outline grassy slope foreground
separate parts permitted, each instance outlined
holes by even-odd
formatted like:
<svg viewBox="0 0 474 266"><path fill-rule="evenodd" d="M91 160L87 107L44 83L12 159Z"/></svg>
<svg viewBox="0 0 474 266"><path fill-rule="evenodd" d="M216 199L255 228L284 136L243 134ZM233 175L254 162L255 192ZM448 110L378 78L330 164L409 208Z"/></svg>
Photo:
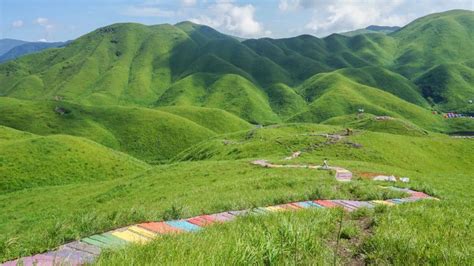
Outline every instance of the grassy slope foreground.
<svg viewBox="0 0 474 266"><path fill-rule="evenodd" d="M341 247L345 252L336 251L337 227L335 222L341 216L335 211L308 211L292 214L278 214L240 219L236 222L214 227L196 234L158 239L149 245L128 248L124 251L107 253L101 257L99 264L151 263L155 261L178 262L184 264L232 263L236 264L293 263L310 264L316 262L323 264L332 263L335 255L339 264L358 263L381 264L470 264L474 259L474 251L471 244L474 234L470 229L472 218L472 191L467 184L472 184L471 173L474 169L471 163L474 158L469 152L474 146L472 141L450 139L439 134L428 137L413 137L381 133L359 132L354 136L335 143L326 143L323 137L310 136L306 133L333 132L338 128L291 125L258 130L250 136L246 134L228 135L183 154L184 159L205 159L210 161L226 159L265 158L278 161L290 151L304 150L303 156L290 163L317 163L327 156L333 165L341 165L352 170L360 177L365 177L367 173L389 173L412 178L409 186L423 190L440 198L440 202L423 202L345 216L343 221ZM325 198L326 189L317 185L318 197ZM288 169L267 169L268 172L285 174ZM293 170L295 175L301 176L300 170ZM367 180L366 187L374 184ZM206 252L211 246L213 253ZM356 149L353 143L361 144ZM449 149L449 154L440 152ZM314 183L320 179L315 176Z"/></svg>
<svg viewBox="0 0 474 266"><path fill-rule="evenodd" d="M343 244L351 252L337 255L339 261L344 262L354 254L374 263L400 263L407 260L413 263L440 262L462 264L472 260L473 250L469 244L473 237L469 224L472 214L472 192L467 184L471 183L473 141L452 139L442 135L418 137L361 131L352 136L335 143L328 143L325 137L315 136L310 134L338 132L340 127L295 124L224 135L184 152L179 156L184 160L206 160L193 162L182 162L177 158L174 164L155 167L138 175L89 183L69 184L52 187L44 186L0 195L4 210L0 215L1 251L3 259L40 251L79 237L135 222L177 218L232 209L238 209L311 198L337 198L370 199L395 197L377 183L363 179L346 184L338 183L330 173L304 169L267 169L249 165L252 158L265 158L277 162L291 151L302 150L306 153L294 163L320 162L327 156L331 164L344 166L363 178L367 172L394 174L412 178L409 186L441 197L441 202L423 202L362 214L356 217L346 217L344 221L345 234ZM337 211L291 214L265 218L254 218L213 228L196 235L185 235L175 238L160 239L153 244L104 255L100 263L109 264L149 263L153 261L173 261L209 263L228 260L229 253L247 250L234 260L241 263L262 263L269 260L284 262L327 261L335 251L332 245L336 235L336 226L328 221L338 216ZM312 223L321 225L309 228L301 225ZM209 254L209 246L216 247L208 257L199 254ZM369 220L369 231L361 225ZM212 240L217 234L220 240L212 245ZM298 257L293 256L292 250L297 250ZM282 247L281 239L289 240ZM245 229L245 234L234 234Z"/></svg>

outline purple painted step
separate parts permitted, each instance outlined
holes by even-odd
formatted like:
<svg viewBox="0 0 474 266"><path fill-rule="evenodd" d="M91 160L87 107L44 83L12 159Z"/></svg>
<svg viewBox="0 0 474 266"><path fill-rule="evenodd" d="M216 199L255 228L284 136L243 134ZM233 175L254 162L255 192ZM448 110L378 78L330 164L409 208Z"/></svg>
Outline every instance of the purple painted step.
<svg viewBox="0 0 474 266"><path fill-rule="evenodd" d="M217 221L219 221L223 222L232 220L236 218L236 216L234 216L231 214L227 212L223 212L221 213L213 214L209 215Z"/></svg>
<svg viewBox="0 0 474 266"><path fill-rule="evenodd" d="M343 207L344 209L349 211L353 211L358 208L353 206L352 206L345 203L341 200L332 200L330 201L338 205L339 206Z"/></svg>
<svg viewBox="0 0 474 266"><path fill-rule="evenodd" d="M345 200L340 200L344 203L348 205L355 206L353 207L360 208L364 207L368 208L372 208L375 206L367 202L363 201L359 201Z"/></svg>
<svg viewBox="0 0 474 266"><path fill-rule="evenodd" d="M52 266L56 264L58 264L62 262L61 260L55 260L55 258L47 255L42 254L38 254L38 255L31 256L22 258L18 260L13 261L5 263L1 265L14 266L18 265L29 266L34 266L32 265L39 266Z"/></svg>
<svg viewBox="0 0 474 266"><path fill-rule="evenodd" d="M74 265L79 265L93 262L96 256L86 252L83 252L69 248L65 247L59 250L46 253L46 255L49 255L54 257L59 260L61 260Z"/></svg>
<svg viewBox="0 0 474 266"><path fill-rule="evenodd" d="M101 250L101 249L95 246L82 242L78 241L74 241L63 246L64 247L68 247L68 248L84 252L90 253L90 254L98 256L100 254Z"/></svg>

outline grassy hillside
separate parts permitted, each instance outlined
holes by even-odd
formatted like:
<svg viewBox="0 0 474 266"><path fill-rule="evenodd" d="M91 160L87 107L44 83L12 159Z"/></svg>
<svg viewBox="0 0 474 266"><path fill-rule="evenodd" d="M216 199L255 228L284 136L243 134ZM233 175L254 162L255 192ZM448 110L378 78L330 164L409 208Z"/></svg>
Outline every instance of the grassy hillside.
<svg viewBox="0 0 474 266"><path fill-rule="evenodd" d="M342 126L346 128L355 129L361 129L371 131L411 136L424 136L428 135L428 132L406 120L388 117L379 117L369 114L362 115L347 115L338 117L334 117L327 120L323 122L325 124Z"/></svg>
<svg viewBox="0 0 474 266"><path fill-rule="evenodd" d="M474 51L471 46L474 41L474 11L462 10L454 10L445 12L433 14L420 18L416 20L390 35L398 41L399 45L396 57L396 68L399 73L410 78L415 78L421 73L438 64L462 62L468 59L474 58Z"/></svg>
<svg viewBox="0 0 474 266"><path fill-rule="evenodd" d="M88 140L81 138L63 135L55 135L44 137L0 126L0 194L22 189L50 185L61 185L86 182L92 184L97 181L115 179L135 174L149 168L147 164L125 154L113 150Z"/></svg>
<svg viewBox="0 0 474 266"><path fill-rule="evenodd" d="M161 106L176 105L187 105L217 108L230 112L252 123L265 124L279 122L278 116L274 113L269 105L267 97L261 90L248 80L238 75L230 74L224 75L219 77L201 74L197 74L189 76L170 87L158 101L157 104Z"/></svg>
<svg viewBox="0 0 474 266"><path fill-rule="evenodd" d="M297 115L291 118L290 121L311 122L321 122L330 118L350 114L356 114L359 109L364 109L365 112L376 115L385 115L408 120L421 127L432 130L441 131L445 129L445 125L441 118L432 114L427 110L419 106L404 101L393 95L378 89L358 83L338 73L320 74L316 75L303 84L299 89L300 93L310 102L309 111Z"/></svg>
<svg viewBox="0 0 474 266"><path fill-rule="evenodd" d="M166 112L151 109L134 107L120 107L116 106L102 107L83 106L65 102L49 101L26 101L10 98L0 97L0 124L14 128L42 135L59 134L66 134L88 138L109 147L129 154L137 158L154 163L169 159L184 149L217 134L207 128L183 117ZM65 112L64 114L58 113L57 108Z"/></svg>
<svg viewBox="0 0 474 266"><path fill-rule="evenodd" d="M430 100L431 104L436 104L440 110L447 112L457 111L463 113L474 113L474 104L470 104L469 101L474 99L474 91L473 87L474 81L474 69L462 64L442 64L432 68L415 80L416 83L420 88L424 97Z"/></svg>
<svg viewBox="0 0 474 266"><path fill-rule="evenodd" d="M0 217L0 253L3 259L46 249L76 238L134 222L188 217L195 215L310 198L339 198L368 199L394 197L375 182L360 180L345 184L336 182L331 173L306 169L268 169L249 165L252 158L263 158L278 162L291 151L302 150L304 154L290 163L317 163L328 157L331 165L340 165L353 171L357 179L368 172L392 174L411 177L410 187L428 192L442 199L438 202L421 202L344 217L343 224L345 236L341 244L368 263L425 262L465 263L472 259L472 247L468 244L473 234L466 224L472 217L469 207L472 203L472 193L467 185L470 179L473 142L435 135L428 137L415 137L363 131L334 143L327 143L326 137L310 135L320 133L333 133L343 130L339 127L305 124L275 126L226 135L187 151L186 160L209 160L194 162L180 162L156 167L140 175L99 182L29 189L0 195L1 208ZM337 234L333 218L341 216L336 210L249 218L210 229L198 234L159 239L150 245L133 247L122 252L108 254L101 259L103 264L135 262L142 264L156 260L209 263L228 259L230 250L246 256L234 258L237 263L256 263L266 261L271 250L275 251L272 261L288 262L296 260L300 262L319 260L324 261L333 256L334 248L331 244ZM346 253L336 255L338 261L344 263L353 256ZM364 230L363 221L368 222L370 230ZM198 154L206 149L207 158ZM313 251L324 246L323 253ZM306 228L305 224L319 224Z"/></svg>
<svg viewBox="0 0 474 266"><path fill-rule="evenodd" d="M427 102L420 93L420 91L414 83L400 75L383 68L377 67L366 67L362 68L348 68L335 71L352 80L358 83L383 90L392 94L408 102L424 107L429 107Z"/></svg>
<svg viewBox="0 0 474 266"><path fill-rule="evenodd" d="M158 110L174 114L183 117L192 121L219 134L229 133L237 131L246 130L250 129L252 126L244 120L235 115L229 113L220 109L212 108L195 107L187 106L170 106L158 108Z"/></svg>

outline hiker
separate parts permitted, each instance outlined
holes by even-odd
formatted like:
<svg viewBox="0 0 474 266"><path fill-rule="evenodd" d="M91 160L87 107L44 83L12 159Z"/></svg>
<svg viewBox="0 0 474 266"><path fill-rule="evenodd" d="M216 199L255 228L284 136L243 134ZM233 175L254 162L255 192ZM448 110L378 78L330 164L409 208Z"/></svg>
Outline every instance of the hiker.
<svg viewBox="0 0 474 266"><path fill-rule="evenodd" d="M330 168L329 167L328 162L326 157L323 162L323 164L322 168L326 170Z"/></svg>
<svg viewBox="0 0 474 266"><path fill-rule="evenodd" d="M346 128L346 135L349 136L353 134L353 130L350 128Z"/></svg>

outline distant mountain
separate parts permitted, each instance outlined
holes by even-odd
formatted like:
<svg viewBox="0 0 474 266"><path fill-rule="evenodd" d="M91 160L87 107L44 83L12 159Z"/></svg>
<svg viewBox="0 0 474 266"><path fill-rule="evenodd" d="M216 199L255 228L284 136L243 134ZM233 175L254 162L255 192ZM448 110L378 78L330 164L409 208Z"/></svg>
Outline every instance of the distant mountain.
<svg viewBox="0 0 474 266"><path fill-rule="evenodd" d="M149 26L133 23L121 23L100 28L73 41L64 48L49 50L23 57L0 65L0 95L31 100L46 100L58 98L86 106L110 106L115 105L148 107L191 106L223 109L251 123L267 124L289 121L321 122L334 117L355 113L360 108L373 115L386 115L409 120L426 129L442 129L442 124L431 112L431 108L443 111L471 110L468 100L474 98L473 64L474 60L474 11L455 10L423 17L389 34L359 34L352 37L335 34L322 38L306 35L282 39L261 38L239 41L210 27L187 22ZM382 32L395 29L371 25L370 30Z"/></svg>
<svg viewBox="0 0 474 266"><path fill-rule="evenodd" d="M21 56L41 51L46 49L64 46L68 42L26 42L24 43L16 46L12 48L8 51L0 56L0 63L15 59Z"/></svg>
<svg viewBox="0 0 474 266"><path fill-rule="evenodd" d="M352 31L340 33L339 34L350 37L362 34L373 33L379 33L388 34L396 31L400 29L402 27L394 26L382 26L372 25L362 29L360 29Z"/></svg>
<svg viewBox="0 0 474 266"><path fill-rule="evenodd" d="M7 52L13 48L20 45L27 43L26 41L11 39L0 39L0 56Z"/></svg>

